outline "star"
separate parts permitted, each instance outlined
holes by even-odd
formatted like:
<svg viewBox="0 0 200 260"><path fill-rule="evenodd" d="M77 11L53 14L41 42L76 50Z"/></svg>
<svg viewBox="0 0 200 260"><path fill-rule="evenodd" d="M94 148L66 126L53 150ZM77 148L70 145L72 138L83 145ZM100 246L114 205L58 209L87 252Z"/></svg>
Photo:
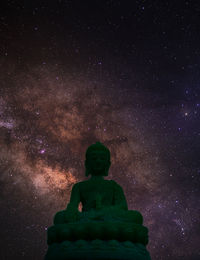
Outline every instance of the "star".
<svg viewBox="0 0 200 260"><path fill-rule="evenodd" d="M152 259L178 260L199 259L197 250L199 242L198 237L199 214L196 206L199 202L198 180L199 174L198 159L200 129L199 114L199 66L198 62L200 41L197 25L199 11L195 4L189 1L179 5L175 0L172 5L167 1L145 1L145 4L134 1L99 1L97 5L94 1L79 1L78 5L71 1L50 1L38 4L30 0L28 4L21 5L14 1L7 1L6 6L1 8L0 75L1 80L0 97L0 143L1 195L1 230L3 239L1 245L4 250L1 254L2 259L22 258L27 259L39 259L44 255L47 245L44 234L52 223L53 217L57 211L64 209L69 201L72 187L75 183L86 179L84 166L85 152L88 146L100 140L110 149L112 162L109 174L106 178L116 180L124 189L129 209L141 211L150 234L148 248ZM38 241L36 251L32 243Z"/></svg>

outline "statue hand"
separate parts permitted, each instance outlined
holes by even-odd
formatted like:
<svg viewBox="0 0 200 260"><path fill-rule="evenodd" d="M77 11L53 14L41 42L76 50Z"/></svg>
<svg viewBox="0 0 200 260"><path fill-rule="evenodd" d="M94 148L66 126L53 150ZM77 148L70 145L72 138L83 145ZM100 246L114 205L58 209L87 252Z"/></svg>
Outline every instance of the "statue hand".
<svg viewBox="0 0 200 260"><path fill-rule="evenodd" d="M121 207L114 205L112 206L106 206L101 208L101 210L104 214L109 215L114 215L114 216L120 212L122 212L122 211Z"/></svg>

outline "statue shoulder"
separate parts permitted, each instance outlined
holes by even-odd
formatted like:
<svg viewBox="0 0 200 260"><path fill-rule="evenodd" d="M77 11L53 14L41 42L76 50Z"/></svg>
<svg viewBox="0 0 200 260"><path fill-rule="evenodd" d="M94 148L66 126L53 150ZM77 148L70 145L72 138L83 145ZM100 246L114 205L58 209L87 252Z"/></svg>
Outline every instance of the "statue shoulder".
<svg viewBox="0 0 200 260"><path fill-rule="evenodd" d="M81 185L82 182L78 182L76 183L72 186L72 190L76 191L80 189Z"/></svg>
<svg viewBox="0 0 200 260"><path fill-rule="evenodd" d="M85 187L86 186L87 186L88 181L86 180L87 181L82 181L75 183L73 187L75 187L75 189L80 189Z"/></svg>
<svg viewBox="0 0 200 260"><path fill-rule="evenodd" d="M118 191L123 191L123 189L116 181L112 180L109 181L111 182L114 189Z"/></svg>
<svg viewBox="0 0 200 260"><path fill-rule="evenodd" d="M84 187L85 186L83 181L75 183L72 187L72 193L75 194L80 194L81 191Z"/></svg>
<svg viewBox="0 0 200 260"><path fill-rule="evenodd" d="M116 186L120 186L117 182L113 180L109 180L112 184L112 185Z"/></svg>
<svg viewBox="0 0 200 260"><path fill-rule="evenodd" d="M74 184L73 187L77 187L81 184L78 184L81 182L78 182Z"/></svg>

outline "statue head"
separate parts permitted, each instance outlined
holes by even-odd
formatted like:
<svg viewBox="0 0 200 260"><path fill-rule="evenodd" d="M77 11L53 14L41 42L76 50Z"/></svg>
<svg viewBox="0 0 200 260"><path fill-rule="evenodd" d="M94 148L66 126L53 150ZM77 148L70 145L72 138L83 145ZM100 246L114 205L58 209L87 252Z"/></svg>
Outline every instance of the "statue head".
<svg viewBox="0 0 200 260"><path fill-rule="evenodd" d="M95 175L108 176L108 171L111 164L110 159L110 152L108 148L101 143L99 142L95 142L97 143L93 144L87 148L86 153L86 157L85 164L86 170L85 175L87 176L91 174L91 175Z"/></svg>

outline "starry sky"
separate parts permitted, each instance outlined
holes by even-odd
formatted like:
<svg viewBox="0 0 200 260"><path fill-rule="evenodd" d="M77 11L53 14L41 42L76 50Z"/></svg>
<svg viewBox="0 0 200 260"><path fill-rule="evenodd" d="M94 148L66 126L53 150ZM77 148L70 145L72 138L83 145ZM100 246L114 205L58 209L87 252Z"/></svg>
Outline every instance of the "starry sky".
<svg viewBox="0 0 200 260"><path fill-rule="evenodd" d="M200 260L199 239L199 227L200 205L199 201L200 165L199 155L200 147L200 7L199 1L158 1L139 0L135 1L100 0L72 1L68 0L40 1L10 1L3 1L0 10L0 196L0 217L1 239L0 259L43 259L47 249L47 227L51 226L55 213L66 208L73 184L86 179L84 166L85 152L88 146L100 140L111 151L111 165L107 179L113 179L123 187L129 208L140 211L144 218L144 224L149 230L149 243L147 247L153 260Z"/></svg>

